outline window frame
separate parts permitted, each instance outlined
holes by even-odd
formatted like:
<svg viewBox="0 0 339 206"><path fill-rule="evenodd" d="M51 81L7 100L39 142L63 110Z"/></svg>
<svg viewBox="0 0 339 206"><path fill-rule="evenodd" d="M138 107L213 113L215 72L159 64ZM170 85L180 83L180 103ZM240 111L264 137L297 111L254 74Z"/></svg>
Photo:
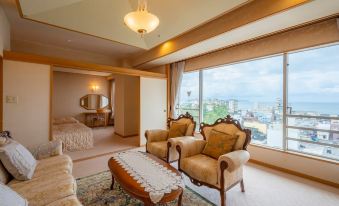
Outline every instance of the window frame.
<svg viewBox="0 0 339 206"><path fill-rule="evenodd" d="M282 148L273 147L273 146L256 143L250 143L251 145L268 149L272 150L305 157L319 160L331 163L339 164L339 160L332 158L315 154L308 153L306 152L293 150L288 148L288 140L293 141L306 142L317 145L330 146L330 147L339 148L339 145L314 142L305 140L288 137L287 132L289 128L306 129L302 127L290 126L288 124L288 118L295 117L300 117L322 119L332 119L339 120L339 117L315 116L310 117L307 115L302 115L288 114L288 87L289 59L289 55L294 53L317 49L324 48L332 46L339 45L339 42L334 42L336 43L327 44L314 47L305 48L298 50L275 54L258 58L251 59L244 61L235 62L230 64L223 65L201 69L198 71L190 71L193 72L199 72L199 123L203 122L203 85L203 81L204 75L203 71L209 69L214 69L222 66L226 66L240 63L253 61L272 57L282 55L283 59L283 65L282 70L283 79L282 84L283 90L282 103L283 107L282 118ZM307 128L311 130L321 131L324 129L311 128ZM326 132L333 133L339 133L339 131L330 130Z"/></svg>

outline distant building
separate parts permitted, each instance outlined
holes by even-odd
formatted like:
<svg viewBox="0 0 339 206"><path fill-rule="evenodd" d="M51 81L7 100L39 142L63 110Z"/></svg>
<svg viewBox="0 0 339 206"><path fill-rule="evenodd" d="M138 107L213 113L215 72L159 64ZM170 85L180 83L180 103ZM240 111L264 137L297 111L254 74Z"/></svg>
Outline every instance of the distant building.
<svg viewBox="0 0 339 206"><path fill-rule="evenodd" d="M232 99L234 100L229 100L228 103L228 109L229 113L234 113L238 111L238 100L236 100Z"/></svg>

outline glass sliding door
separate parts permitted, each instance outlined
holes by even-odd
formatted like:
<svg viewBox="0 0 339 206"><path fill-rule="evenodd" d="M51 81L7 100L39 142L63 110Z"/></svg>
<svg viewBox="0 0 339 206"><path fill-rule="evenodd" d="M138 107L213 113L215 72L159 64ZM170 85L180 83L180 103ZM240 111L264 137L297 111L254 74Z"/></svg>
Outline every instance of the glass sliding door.
<svg viewBox="0 0 339 206"><path fill-rule="evenodd" d="M228 114L240 121L243 126L252 130L252 143L267 145L273 147L282 148L283 143L282 112L283 80L283 55L277 56L229 65L203 71L203 78L202 121L208 123L213 123L217 118L224 117Z"/></svg>
<svg viewBox="0 0 339 206"><path fill-rule="evenodd" d="M322 48L315 49L288 54L288 59L289 63L288 70L288 107L286 112L287 122L286 129L287 149L290 150L329 158L339 160L339 45L335 45Z"/></svg>

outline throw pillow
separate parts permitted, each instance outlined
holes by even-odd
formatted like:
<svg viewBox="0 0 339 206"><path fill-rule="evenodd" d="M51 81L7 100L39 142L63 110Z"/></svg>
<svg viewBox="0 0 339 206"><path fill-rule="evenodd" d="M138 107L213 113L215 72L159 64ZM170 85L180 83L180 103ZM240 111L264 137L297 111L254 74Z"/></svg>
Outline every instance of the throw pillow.
<svg viewBox="0 0 339 206"><path fill-rule="evenodd" d="M0 148L0 159L5 167L14 178L18 180L27 180L31 179L34 173L36 165L37 164L36 160L28 150L20 144L15 141L11 140L9 143L1 147Z"/></svg>
<svg viewBox="0 0 339 206"><path fill-rule="evenodd" d="M0 198L1 206L28 206L28 203L26 199L25 199L16 192L7 186L1 183L0 184Z"/></svg>
<svg viewBox="0 0 339 206"><path fill-rule="evenodd" d="M217 131L213 129L210 133L207 143L202 153L211 157L217 159L222 155L230 152L233 151L233 148L236 142L238 137L236 136L221 132Z"/></svg>
<svg viewBox="0 0 339 206"><path fill-rule="evenodd" d="M186 134L187 125L185 124L174 122L173 122L170 127L169 132L169 138L173 138L178 137L185 136Z"/></svg>

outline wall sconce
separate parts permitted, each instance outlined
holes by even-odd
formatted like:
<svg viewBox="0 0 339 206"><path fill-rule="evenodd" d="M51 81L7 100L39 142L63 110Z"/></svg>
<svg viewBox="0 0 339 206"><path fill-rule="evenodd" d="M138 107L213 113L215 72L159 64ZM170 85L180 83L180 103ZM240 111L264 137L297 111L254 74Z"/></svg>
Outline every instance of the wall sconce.
<svg viewBox="0 0 339 206"><path fill-rule="evenodd" d="M94 93L98 91L99 87L98 85L92 85L91 88L92 92Z"/></svg>

